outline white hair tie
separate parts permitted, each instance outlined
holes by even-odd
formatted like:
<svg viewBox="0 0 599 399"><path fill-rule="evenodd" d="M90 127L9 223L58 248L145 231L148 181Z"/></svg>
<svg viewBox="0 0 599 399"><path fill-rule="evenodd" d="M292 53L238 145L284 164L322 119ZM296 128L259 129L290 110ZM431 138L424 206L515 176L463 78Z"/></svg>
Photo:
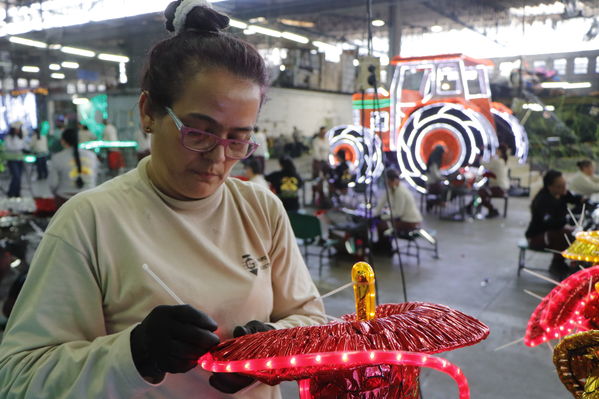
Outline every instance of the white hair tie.
<svg viewBox="0 0 599 399"><path fill-rule="evenodd" d="M212 9L211 5L208 1L204 0L183 0L176 9L173 21L173 25L175 30L175 34L181 33L184 29L187 16L191 10L197 6L200 6Z"/></svg>

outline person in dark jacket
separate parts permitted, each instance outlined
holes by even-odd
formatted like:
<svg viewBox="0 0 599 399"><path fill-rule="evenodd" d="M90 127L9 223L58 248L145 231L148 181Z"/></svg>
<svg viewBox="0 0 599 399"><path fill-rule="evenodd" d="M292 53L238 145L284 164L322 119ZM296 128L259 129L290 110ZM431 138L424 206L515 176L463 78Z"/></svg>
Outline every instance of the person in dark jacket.
<svg viewBox="0 0 599 399"><path fill-rule="evenodd" d="M530 247L537 250L551 249L555 251L563 251L574 241L573 228L567 225L568 209L568 204L579 205L582 201L582 197L574 195L567 190L566 182L560 171L550 170L543 176L543 187L534 198L531 204L532 217L525 234ZM556 253L553 258L549 272L558 277L562 278L566 276L568 269L564 259L561 255Z"/></svg>
<svg viewBox="0 0 599 399"><path fill-rule="evenodd" d="M296 168L291 158L285 156L278 159L281 169L281 170L271 173L265 177L275 190L275 192L282 202L285 209L289 212L297 212L300 208L298 192L304 183L296 170Z"/></svg>

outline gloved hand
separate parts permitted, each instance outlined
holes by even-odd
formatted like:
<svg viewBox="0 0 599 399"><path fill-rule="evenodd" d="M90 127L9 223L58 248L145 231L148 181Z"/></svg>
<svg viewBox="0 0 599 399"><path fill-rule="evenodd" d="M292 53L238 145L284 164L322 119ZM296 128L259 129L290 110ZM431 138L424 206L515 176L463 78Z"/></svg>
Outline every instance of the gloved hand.
<svg viewBox="0 0 599 399"><path fill-rule="evenodd" d="M232 394L237 392L253 383L255 380L251 377L236 373L215 373L209 378L209 383L215 388L223 393ZM259 332L263 332L276 329L272 326L256 320L252 320L245 325L235 327L233 334L236 339L244 335L253 334Z"/></svg>
<svg viewBox="0 0 599 399"><path fill-rule="evenodd" d="M196 366L199 358L220 342L219 337L213 333L217 328L216 322L206 314L188 305L167 306L163 305L153 309L141 323L132 330L130 340L132 355L134 363L141 376L154 382L162 380L166 372L173 373L184 373Z"/></svg>

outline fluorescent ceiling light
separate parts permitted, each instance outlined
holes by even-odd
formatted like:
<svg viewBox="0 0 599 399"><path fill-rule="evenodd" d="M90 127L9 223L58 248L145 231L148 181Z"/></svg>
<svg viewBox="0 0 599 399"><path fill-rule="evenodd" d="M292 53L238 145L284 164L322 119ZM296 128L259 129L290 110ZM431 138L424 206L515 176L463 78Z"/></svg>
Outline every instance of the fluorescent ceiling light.
<svg viewBox="0 0 599 399"><path fill-rule="evenodd" d="M523 104L522 108L525 109L536 112L540 112L544 111L544 107L540 104L536 103L525 103L527 104Z"/></svg>
<svg viewBox="0 0 599 399"><path fill-rule="evenodd" d="M50 70L57 71L61 69L61 66L58 64L50 64L49 67Z"/></svg>
<svg viewBox="0 0 599 399"><path fill-rule="evenodd" d="M128 57L120 55L116 55L104 53L102 53L97 56L100 60L117 62L120 63L126 63L130 61Z"/></svg>
<svg viewBox="0 0 599 399"><path fill-rule="evenodd" d="M64 68L75 69L79 68L79 64L75 62L65 61L61 63L61 66Z"/></svg>
<svg viewBox="0 0 599 399"><path fill-rule="evenodd" d="M244 22L233 19L230 19L229 21L229 25L236 28L241 29L246 29L248 26L248 24Z"/></svg>
<svg viewBox="0 0 599 399"><path fill-rule="evenodd" d="M372 25L376 27L381 27L385 25L385 21L380 19L377 19L372 21Z"/></svg>
<svg viewBox="0 0 599 399"><path fill-rule="evenodd" d="M59 50L65 53L87 57L93 57L95 56L95 52L88 50L76 48L74 47L64 46Z"/></svg>
<svg viewBox="0 0 599 399"><path fill-rule="evenodd" d="M11 36L9 39L10 42L13 43L29 46L40 48L47 48L47 44L43 42L28 39L15 36Z"/></svg>
<svg viewBox="0 0 599 399"><path fill-rule="evenodd" d="M50 44L49 47L49 49L54 50L60 50L62 47L62 45L58 44Z"/></svg>
<svg viewBox="0 0 599 399"><path fill-rule="evenodd" d="M543 82L539 85L543 88L553 88L570 89L574 89L591 88L592 86L593 85L589 82L577 82L573 83L567 82Z"/></svg>
<svg viewBox="0 0 599 399"><path fill-rule="evenodd" d="M284 71L286 70L286 66L282 64L283 65L280 65L279 69L281 70L279 71Z"/></svg>
<svg viewBox="0 0 599 399"><path fill-rule="evenodd" d="M434 25L430 27L431 32L435 33L439 33L439 32L443 31L443 28L439 25Z"/></svg>
<svg viewBox="0 0 599 399"><path fill-rule="evenodd" d="M40 70L40 68L36 66L24 66L20 69L24 72L33 73L38 73Z"/></svg>
<svg viewBox="0 0 599 399"><path fill-rule="evenodd" d="M61 73L53 73L49 76L51 76L51 78L58 79L65 79L65 74Z"/></svg>
<svg viewBox="0 0 599 399"><path fill-rule="evenodd" d="M283 35L280 31L255 25L248 25L248 30L258 33L274 37L280 37Z"/></svg>
<svg viewBox="0 0 599 399"><path fill-rule="evenodd" d="M353 65L356 67L360 65L360 61L358 59L354 59L353 61Z"/></svg>
<svg viewBox="0 0 599 399"><path fill-rule="evenodd" d="M289 26L293 26L305 28L312 28L316 25L315 24L314 22L307 21L303 21L288 19L283 19L285 18L277 20L281 23Z"/></svg>
<svg viewBox="0 0 599 399"><path fill-rule="evenodd" d="M73 104L78 105L88 104L91 101L87 98L83 97L75 97L77 98L73 98L72 101Z"/></svg>
<svg viewBox="0 0 599 399"><path fill-rule="evenodd" d="M337 49L336 45L335 47L334 45L319 41L313 41L312 44L319 48L326 49Z"/></svg>
<svg viewBox="0 0 599 399"><path fill-rule="evenodd" d="M256 33L255 31L248 29L246 29L242 32L246 35L252 35Z"/></svg>
<svg viewBox="0 0 599 399"><path fill-rule="evenodd" d="M300 43L305 44L309 43L309 39L307 37L299 35L294 33L288 32L283 32L281 36L282 38Z"/></svg>

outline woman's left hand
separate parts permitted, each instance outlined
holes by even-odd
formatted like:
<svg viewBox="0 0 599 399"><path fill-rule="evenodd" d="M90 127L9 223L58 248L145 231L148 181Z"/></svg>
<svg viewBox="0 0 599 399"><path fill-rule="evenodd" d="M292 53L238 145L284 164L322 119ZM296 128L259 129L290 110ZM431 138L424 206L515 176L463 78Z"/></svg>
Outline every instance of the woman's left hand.
<svg viewBox="0 0 599 399"><path fill-rule="evenodd" d="M212 386L223 393L233 394L255 382L254 378L242 374L234 373L215 373L210 377L209 381ZM237 338L246 335L260 332L264 332L275 329L274 327L265 323L256 320L252 320L245 325L235 327L234 332L234 337Z"/></svg>

